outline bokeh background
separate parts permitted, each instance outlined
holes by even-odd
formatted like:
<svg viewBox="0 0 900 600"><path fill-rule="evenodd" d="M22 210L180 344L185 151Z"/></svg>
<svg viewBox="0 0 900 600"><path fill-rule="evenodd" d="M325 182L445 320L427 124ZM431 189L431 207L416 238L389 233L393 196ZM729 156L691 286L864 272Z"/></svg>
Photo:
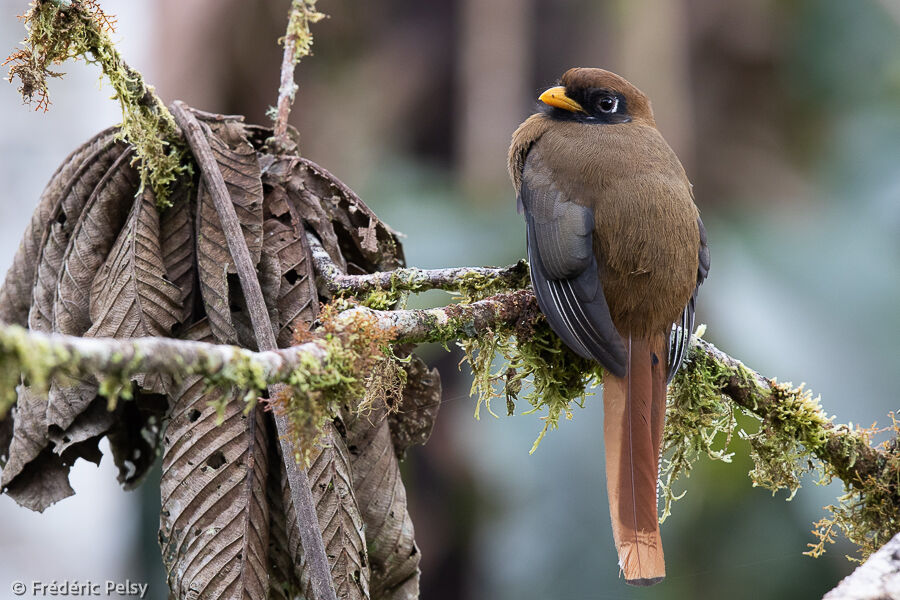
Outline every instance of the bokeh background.
<svg viewBox="0 0 900 600"><path fill-rule="evenodd" d="M302 152L343 179L386 221L404 233L407 262L421 267L508 264L524 255L524 230L506 174L506 150L511 132L534 108L537 95L570 66L603 66L624 75L652 97L659 127L686 165L711 239L712 272L701 294L698 321L708 324L707 338L768 376L810 384L839 422L883 423L898 404L900 309L900 2L894 0L383 0L379 2L320 0L329 19L315 26L315 53L297 70L300 89L292 120L300 132ZM412 452L404 467L423 563L423 599L441 599L818 598L853 568L841 543L817 560L802 556L812 524L841 492L840 486L816 487L811 477L791 502L750 486L746 444L737 442L733 464L702 462L683 486L687 493L663 527L669 578L652 589L630 589L618 577L605 497L601 402L593 396L530 457L527 453L540 426L536 415L474 421L467 369L457 370L458 352L424 347L421 354L443 371L444 403L430 445ZM268 123L265 112L275 99L287 0L105 0L101 6L119 17L118 47L168 101L180 99L205 110L245 114L251 122ZM151 599L167 597L156 541L159 484L151 477L138 493L120 492L108 458L99 466L78 464L72 477L77 494L37 516L0 496L0 598L13 580L149 580ZM67 77L51 82L52 108L44 115L22 105L13 85L0 88L0 271L6 270L44 183L71 148L121 117L97 68L80 62L61 66ZM27 9L26 0L0 0L0 51L12 51L24 33L16 16ZM414 302L444 302L441 293Z"/></svg>

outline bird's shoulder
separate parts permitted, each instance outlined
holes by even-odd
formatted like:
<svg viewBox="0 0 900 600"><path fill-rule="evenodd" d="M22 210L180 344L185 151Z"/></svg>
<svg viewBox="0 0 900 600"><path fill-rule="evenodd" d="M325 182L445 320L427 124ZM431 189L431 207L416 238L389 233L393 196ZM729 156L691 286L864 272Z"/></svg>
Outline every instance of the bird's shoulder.
<svg viewBox="0 0 900 600"><path fill-rule="evenodd" d="M508 155L508 170L516 191L518 195L521 187L522 175L528 153L532 147L552 126L552 121L542 113L536 113L527 118L513 133Z"/></svg>

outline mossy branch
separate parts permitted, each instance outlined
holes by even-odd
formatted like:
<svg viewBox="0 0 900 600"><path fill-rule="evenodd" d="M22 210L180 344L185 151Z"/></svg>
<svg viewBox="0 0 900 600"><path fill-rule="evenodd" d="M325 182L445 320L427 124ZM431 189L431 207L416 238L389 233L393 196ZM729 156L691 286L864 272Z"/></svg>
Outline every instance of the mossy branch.
<svg viewBox="0 0 900 600"><path fill-rule="evenodd" d="M309 25L319 21L326 16L316 10L316 0L292 0L285 37L280 40L284 45L277 104L274 111L274 132L273 141L277 148L285 152L293 149L288 134L288 120L298 87L294 79L294 69L302 58L310 54L313 38Z"/></svg>
<svg viewBox="0 0 900 600"><path fill-rule="evenodd" d="M125 63L109 36L116 19L105 14L99 7L97 0L34 0L28 12L22 17L28 31L22 48L9 56L4 64L10 65L9 80L16 78L21 82L19 89L27 103L36 100L38 109L47 109L50 105L47 79L62 75L50 70L50 66L81 57L100 66L112 86L123 113L122 131L125 139L135 147L136 160L140 165L142 185L150 185L161 208L169 205L170 184L190 169L174 120L151 86L146 83L140 73Z"/></svg>
<svg viewBox="0 0 900 600"><path fill-rule="evenodd" d="M387 343L447 342L483 334L489 329L503 325L512 325L535 314L536 304L530 292L518 291L500 295L470 304L423 310L378 311L364 307L356 307L341 312L329 319L328 332L335 335L319 338L284 349L256 352L233 346L157 337L129 339L87 338L31 331L15 325L0 324L0 410L3 414L15 400L15 389L21 374L34 386L45 389L53 377L98 375L102 377L128 378L139 373L159 373L181 378L190 375L200 375L212 385L234 385L249 392L260 392L273 383L305 384L303 371L312 369L323 374L332 369L341 370L340 377L359 376L332 361L342 341L337 334L352 330Z"/></svg>
<svg viewBox="0 0 900 600"><path fill-rule="evenodd" d="M895 437L878 447L872 445L873 430L837 424L822 409L818 398L802 385L796 387L759 374L704 340L694 337L686 366L670 385L666 435L667 461L664 468L663 494L666 501L665 517L675 496L670 486L678 476L689 474L691 464L698 455L705 454L716 460L730 461L729 447L735 432L749 443L754 466L750 476L754 484L775 491L788 490L790 499L800 486L801 475L810 471L818 471L821 483L827 483L836 477L844 483L846 492L835 505L825 507L832 515L816 523L813 533L818 541L809 545L808 555L820 556L839 531L859 547L861 557L867 556L900 531L900 454L897 443L898 424L895 419L889 428ZM752 417L738 425L737 413Z"/></svg>
<svg viewBox="0 0 900 600"><path fill-rule="evenodd" d="M900 458L896 441L879 449L871 445L872 431L832 423L810 391L764 377L700 338L694 337L686 366L679 373L669 390L662 490L665 503L663 519L669 514L674 499L673 485L680 476L688 476L692 465L701 454L715 460L729 461L731 441L737 436L748 442L755 468L749 474L754 484L773 490L786 489L792 497L799 487L802 474L817 468L824 483L836 477L845 483L847 493L828 509L832 516L817 522L809 554L819 556L838 530L859 546L864 557L900 530ZM569 352L541 319L529 291L529 299L517 298L520 309L526 307L518 320L502 319L485 329L485 334L459 339L474 372L473 393L478 392L479 404L491 411L491 400L505 397L508 414L515 412L515 403L526 385L524 399L532 405L530 412L543 412L544 424L532 452L547 431L558 427L560 417L572 418L572 408L585 399L585 390L603 380L601 370ZM366 304L377 306L393 304L405 293L436 289L463 292L464 302L482 298L481 294L528 285L519 265L502 269L410 269L356 276L344 275L314 236L309 237L321 289L335 296L356 295ZM423 330L415 341L435 338ZM498 368L496 358L498 354L504 359ZM403 310L393 318L405 318ZM503 293L490 298L503 300ZM430 326L440 330L438 321Z"/></svg>
<svg viewBox="0 0 900 600"><path fill-rule="evenodd" d="M489 267L467 267L432 269L421 269L413 267L401 268L395 270L361 275L346 275L331 258L318 238L309 232L307 237L317 275L317 281L321 290L333 296L352 296L361 297L377 293L384 293L396 300L399 294L404 292L415 293L436 289L467 294L477 294L481 296L506 290L526 288L529 283L528 263L523 259L513 265L501 268Z"/></svg>

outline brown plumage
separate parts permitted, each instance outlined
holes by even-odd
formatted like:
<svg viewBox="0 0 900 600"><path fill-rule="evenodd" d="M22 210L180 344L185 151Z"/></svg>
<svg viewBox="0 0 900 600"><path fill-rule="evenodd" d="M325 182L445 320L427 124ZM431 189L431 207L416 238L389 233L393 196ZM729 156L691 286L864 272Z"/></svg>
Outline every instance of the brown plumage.
<svg viewBox="0 0 900 600"><path fill-rule="evenodd" d="M604 431L610 513L620 566L628 583L648 586L664 578L665 568L658 523L656 491L667 381L680 365L693 326L695 295L710 266L706 238L684 169L656 127L648 98L624 78L601 69L575 68L564 73L559 86L542 93L543 111L529 117L513 134L508 166L526 222L533 285L541 308L552 328L575 353L599 362L608 371L604 379Z"/></svg>

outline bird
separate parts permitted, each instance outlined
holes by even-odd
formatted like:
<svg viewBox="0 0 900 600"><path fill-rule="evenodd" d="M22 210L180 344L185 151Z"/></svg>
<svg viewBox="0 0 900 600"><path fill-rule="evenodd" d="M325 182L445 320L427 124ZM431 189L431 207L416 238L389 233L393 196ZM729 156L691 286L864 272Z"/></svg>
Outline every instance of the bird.
<svg viewBox="0 0 900 600"><path fill-rule="evenodd" d="M540 309L553 332L575 353L604 367L603 388L605 464L610 515L620 571L629 585L655 585L666 576L657 509L657 482L665 416L667 384L684 360L693 327L697 294L710 269L710 257L706 234L684 167L657 128L649 98L625 78L600 68L572 68L563 74L558 84L539 95L539 110L524 121L513 134L508 157L509 172L516 192L519 212L524 214L531 282Z"/></svg>

